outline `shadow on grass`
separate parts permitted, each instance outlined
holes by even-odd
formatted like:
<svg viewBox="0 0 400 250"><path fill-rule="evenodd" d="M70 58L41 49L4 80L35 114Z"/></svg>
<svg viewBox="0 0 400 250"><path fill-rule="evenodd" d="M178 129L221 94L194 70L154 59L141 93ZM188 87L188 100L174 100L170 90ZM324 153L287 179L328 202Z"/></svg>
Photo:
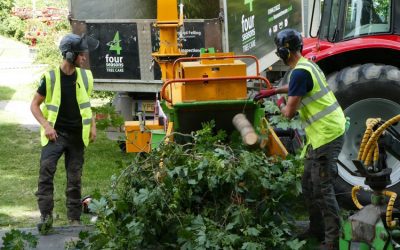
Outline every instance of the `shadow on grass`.
<svg viewBox="0 0 400 250"><path fill-rule="evenodd" d="M25 214L27 215L16 216L4 213L0 213L0 229L10 228L17 228L34 227L39 220L39 213L33 213L29 215Z"/></svg>
<svg viewBox="0 0 400 250"><path fill-rule="evenodd" d="M0 86L0 100L11 100L16 91L15 89L8 87L4 86Z"/></svg>
<svg viewBox="0 0 400 250"><path fill-rule="evenodd" d="M40 216L35 195L38 180L40 155L41 150L39 132L32 132L16 123L6 123L8 117L3 116L0 109L0 224L0 228L12 227L15 228L21 227L23 228L35 226ZM122 170L130 164L134 156L130 154L122 154L116 142L108 140L104 131L98 131L97 140L86 149L84 169L82 179L82 196L89 195L93 197L100 196L99 193L105 194L109 191L111 184L110 177L114 175L118 176ZM54 180L54 225L67 225L68 222L65 203L66 177L64 162L64 158L61 158L58 164ZM91 216L85 215L82 219L86 225L90 222Z"/></svg>
<svg viewBox="0 0 400 250"><path fill-rule="evenodd" d="M15 220L14 219L13 217L3 213L0 213L0 227L6 227L14 223L10 223Z"/></svg>

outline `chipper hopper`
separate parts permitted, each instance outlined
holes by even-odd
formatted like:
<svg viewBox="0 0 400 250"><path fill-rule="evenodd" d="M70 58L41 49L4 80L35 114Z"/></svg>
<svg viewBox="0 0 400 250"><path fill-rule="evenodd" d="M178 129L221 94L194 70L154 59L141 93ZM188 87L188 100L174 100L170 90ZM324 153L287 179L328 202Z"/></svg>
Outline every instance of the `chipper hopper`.
<svg viewBox="0 0 400 250"><path fill-rule="evenodd" d="M125 124L127 152L148 152L163 139L168 141L177 140L176 134L188 134L201 128L203 122L215 121L215 130L224 130L229 134L238 129L245 144L252 145L259 144L263 146L270 155L286 156L287 152L273 130L269 127L263 110L260 105L247 97L247 80L259 81L259 86L271 87L269 81L260 75L257 57L246 55L235 55L231 53L215 53L213 49L203 50L200 57L186 57L180 50L181 46L178 40L178 29L183 23L183 6L180 4L180 12L178 17L177 0L157 1L157 21L155 25L159 30L160 46L158 51L152 54L155 61L159 64L162 74L163 85L160 92L161 100L157 114L166 113L166 119L160 119L156 118L150 121L143 119L136 121L127 121ZM257 67L256 74L251 76L246 75L247 65L241 59L253 59Z"/></svg>
<svg viewBox="0 0 400 250"><path fill-rule="evenodd" d="M260 144L265 147L268 154L284 157L288 153L273 130L269 127L265 117L264 109L257 103L247 97L247 80L260 81L260 86L264 85L271 87L269 81L258 74L251 76L246 76L246 64L239 59L250 58L258 65L256 57L245 55L234 55L230 53L202 53L200 57L183 57L174 61L172 68L173 72L172 79L165 81L161 90L161 106L168 119L157 119L149 121L126 122L126 131L128 139L127 146L128 151L138 152L143 151L150 151L153 146L160 142L160 135L165 135L166 140L182 140L178 134L189 134L194 131L201 129L203 122L215 121L215 130L224 130L229 134L239 131L245 144L252 146L256 144ZM139 137L147 137L138 143ZM161 132L165 127L165 133Z"/></svg>

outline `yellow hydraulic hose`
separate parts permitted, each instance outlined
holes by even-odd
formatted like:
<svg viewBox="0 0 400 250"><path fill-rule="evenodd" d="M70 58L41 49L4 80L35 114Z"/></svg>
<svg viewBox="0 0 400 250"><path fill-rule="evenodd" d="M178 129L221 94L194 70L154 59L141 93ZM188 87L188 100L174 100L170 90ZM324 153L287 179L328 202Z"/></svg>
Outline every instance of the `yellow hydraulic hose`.
<svg viewBox="0 0 400 250"><path fill-rule="evenodd" d="M380 122L380 118L368 119L366 125L367 127L362 140L359 151L358 156L358 160L363 161L365 166L369 166L371 163L371 159L373 159L374 163L378 161L379 157L379 152L378 139L387 128L395 123L400 121L400 115L398 115L385 122L383 125L381 125L374 133L372 128ZM386 223L388 228L392 229L397 226L397 221L393 219L393 207L398 194L387 190L383 190L382 194L390 198L387 206L386 215ZM362 186L354 186L352 189L352 198L353 202L358 209L362 209L363 207L359 202L357 198L357 194L361 187Z"/></svg>
<svg viewBox="0 0 400 250"><path fill-rule="evenodd" d="M392 217L394 203L397 196L397 194L393 192L386 190L382 192L384 195L390 197L390 200L389 200L386 212L386 222L387 226L391 229L393 229L397 224L396 220L393 220Z"/></svg>
<svg viewBox="0 0 400 250"><path fill-rule="evenodd" d="M390 197L387 208L386 213L386 222L387 226L391 229L393 229L397 224L396 220L393 220L393 209L395 201L397 197L397 194L391 191L385 190L381 192L383 193L382 194L388 197ZM354 186L352 189L352 198L353 202L358 209L362 209L363 207L358 200L357 195L357 193L361 190L362 186Z"/></svg>
<svg viewBox="0 0 400 250"><path fill-rule="evenodd" d="M358 191L361 190L362 187L360 186L354 186L352 189L352 198L353 202L358 209L362 209L363 207L359 202L357 196Z"/></svg>
<svg viewBox="0 0 400 250"><path fill-rule="evenodd" d="M376 130L371 136L362 153L361 160L362 161L364 161L364 165L368 166L369 165L370 165L373 154L375 151L375 149L377 141L382 134L388 127L397 122L400 121L400 115L398 115L394 117L387 121Z"/></svg>
<svg viewBox="0 0 400 250"><path fill-rule="evenodd" d="M373 128L380 120L380 118L368 118L366 122L366 130L362 139L358 155L358 160L361 160L362 155L364 151L365 147L369 140L371 135L373 132Z"/></svg>
<svg viewBox="0 0 400 250"><path fill-rule="evenodd" d="M377 142L375 142L373 157L373 161L374 163L378 161L379 157L379 147Z"/></svg>

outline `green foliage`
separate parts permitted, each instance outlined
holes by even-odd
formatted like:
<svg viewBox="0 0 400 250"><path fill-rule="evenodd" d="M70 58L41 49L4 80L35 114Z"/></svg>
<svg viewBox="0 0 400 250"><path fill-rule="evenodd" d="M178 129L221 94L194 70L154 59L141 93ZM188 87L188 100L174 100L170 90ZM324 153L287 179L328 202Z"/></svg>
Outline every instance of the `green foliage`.
<svg viewBox="0 0 400 250"><path fill-rule="evenodd" d="M35 59L37 63L47 64L52 67L56 67L60 64L62 60L62 56L58 47L59 41L65 34L69 33L69 29L70 27L68 22L69 21L66 20L58 22L53 26L40 26L40 24L36 27L39 27L47 33L45 36L38 36L36 50L37 48L37 54Z"/></svg>
<svg viewBox="0 0 400 250"><path fill-rule="evenodd" d="M99 99L104 100L109 102L107 103L111 103L113 98L114 98L115 94L115 92L109 91L101 91L95 90L94 92L93 90L92 97L94 99Z"/></svg>
<svg viewBox="0 0 400 250"><path fill-rule="evenodd" d="M97 115L96 126L98 129L102 130L106 129L110 127L119 127L123 125L124 124L124 120L122 116L115 111L115 107L113 106L109 103L99 107L94 107L92 108L93 112Z"/></svg>
<svg viewBox="0 0 400 250"><path fill-rule="evenodd" d="M301 129L302 125L300 120L296 118L294 118L290 120L283 116L282 116L280 111L276 104L272 101L266 100L264 103L264 109L268 116L268 121L270 122L271 126L283 129L289 129L287 128L297 129Z"/></svg>
<svg viewBox="0 0 400 250"><path fill-rule="evenodd" d="M10 12L13 6L14 1L12 0L4 0L0 1L0 23L2 23L4 19L10 17Z"/></svg>
<svg viewBox="0 0 400 250"><path fill-rule="evenodd" d="M40 36L38 37L36 49L37 49L36 62L38 63L47 64L52 67L56 67L60 64L62 60L62 56L58 47L59 40L66 34L69 33L69 24L66 19L51 27L49 26L44 26L38 23L36 27L39 27L47 33L45 36Z"/></svg>
<svg viewBox="0 0 400 250"><path fill-rule="evenodd" d="M84 239L86 239L89 235L88 231L81 231L79 234L79 239L77 240L71 240L65 243L64 249L67 250L72 250L81 249L85 247L85 244Z"/></svg>
<svg viewBox="0 0 400 250"><path fill-rule="evenodd" d="M16 90L8 87L6 86L0 86L0 100L11 100L13 96L16 92Z"/></svg>
<svg viewBox="0 0 400 250"><path fill-rule="evenodd" d="M58 41L62 35L69 32L70 26L66 17L65 20L55 22L54 25L49 25L38 19L32 19L22 20L18 17L11 15L11 8L14 6L31 8L33 3L29 0L2 0L0 3L0 35L2 35L13 38L27 44L31 45L31 41L26 38L28 36L37 38L37 44L36 48L38 52L36 60L37 63L47 64L53 67L58 66L61 60L61 56L58 47ZM67 8L68 4L68 0L56 1L42 1L38 0L36 3L36 9L42 9L46 7Z"/></svg>
<svg viewBox="0 0 400 250"><path fill-rule="evenodd" d="M29 249L33 248L37 248L36 247L38 243L38 238L30 233L23 232L15 229L10 230L12 231L6 233L4 237L2 238L3 242L3 247L0 249L9 250L21 250L29 248Z"/></svg>
<svg viewBox="0 0 400 250"><path fill-rule="evenodd" d="M14 38L18 40L23 40L24 34L26 27L25 22L18 17L14 16L5 16L1 21L1 16L0 19L0 34L5 36Z"/></svg>
<svg viewBox="0 0 400 250"><path fill-rule="evenodd" d="M0 34L5 36L10 37L30 45L30 41L26 39L25 35L29 32L37 33L36 31L46 32L48 34L45 36L50 36L54 43L54 37L56 37L60 31L65 31L70 28L67 19L60 21L56 22L54 26L50 26L37 19L32 19L22 20L18 17L11 15L11 10L13 6L32 8L32 0L2 0L0 3ZM67 0L58 1L52 0L54 1L36 1L36 9L41 9L47 7L67 8L68 4ZM42 47L47 50L47 48L51 51L54 46L47 47L52 44L50 44L45 40L49 39L44 38L45 41ZM41 59L47 58L46 57L49 53L45 52ZM47 63L49 60L40 61L38 62ZM42 36L41 36L36 37L41 40ZM54 65L54 63L50 63L50 65ZM35 34L32 35L36 36Z"/></svg>
<svg viewBox="0 0 400 250"><path fill-rule="evenodd" d="M202 18L200 19L209 18L217 18L219 13L219 1L211 0L183 0L184 8L184 13L186 18L191 19Z"/></svg>
<svg viewBox="0 0 400 250"><path fill-rule="evenodd" d="M390 2L389 0L375 0L373 6L375 10L376 14L380 16L384 22L387 22L390 21L385 19L391 18L390 5L389 6Z"/></svg>
<svg viewBox="0 0 400 250"><path fill-rule="evenodd" d="M68 0L35 0L36 5L36 9L41 9L47 7L66 8L67 8L68 4ZM23 7L32 7L32 0L14 0L16 6Z"/></svg>
<svg viewBox="0 0 400 250"><path fill-rule="evenodd" d="M268 157L261 151L250 151L220 143L226 139L224 133L212 134L213 123L203 124L204 129L192 135L194 139L192 143L182 145L171 142L162 145L144 157L139 156L117 177L113 177L110 192L98 200L94 200L89 206L90 210L98 216L95 229L87 235L83 235L78 243L80 249L261 249L299 249L305 242L291 239L294 218L290 217L291 211L295 210L300 190L300 162L295 158L279 161Z"/></svg>
<svg viewBox="0 0 400 250"><path fill-rule="evenodd" d="M43 36L39 37L38 40L36 48L37 50L37 54L35 59L37 63L47 64L51 67L56 67L61 63L62 57L60 52L56 43L56 38L54 34L49 34L51 35Z"/></svg>

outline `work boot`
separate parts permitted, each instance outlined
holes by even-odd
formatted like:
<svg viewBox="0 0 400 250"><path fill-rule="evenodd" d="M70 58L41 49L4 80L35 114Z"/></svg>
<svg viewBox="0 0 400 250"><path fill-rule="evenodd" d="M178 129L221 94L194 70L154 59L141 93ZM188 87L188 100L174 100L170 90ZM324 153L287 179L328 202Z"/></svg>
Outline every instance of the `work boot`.
<svg viewBox="0 0 400 250"><path fill-rule="evenodd" d="M338 242L324 242L320 244L320 248L318 249L323 250L339 250L339 246Z"/></svg>
<svg viewBox="0 0 400 250"><path fill-rule="evenodd" d="M47 215L42 215L40 219L40 222L37 224L37 228L39 232L41 235L45 235L49 234L53 232L53 228L52 226L53 222L53 218L51 214Z"/></svg>
<svg viewBox="0 0 400 250"><path fill-rule="evenodd" d="M306 240L314 238L315 239L319 242L323 242L325 238L325 236L324 232L316 232L312 231L309 229L306 230L306 231L298 235L297 235L296 239L297 238L300 240Z"/></svg>

